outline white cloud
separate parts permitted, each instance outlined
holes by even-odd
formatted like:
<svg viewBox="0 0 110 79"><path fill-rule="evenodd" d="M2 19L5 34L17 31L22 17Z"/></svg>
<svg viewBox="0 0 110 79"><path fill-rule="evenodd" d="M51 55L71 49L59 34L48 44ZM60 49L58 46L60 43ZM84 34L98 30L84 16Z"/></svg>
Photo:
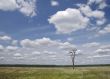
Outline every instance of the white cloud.
<svg viewBox="0 0 110 79"><path fill-rule="evenodd" d="M24 15L33 17L34 16L36 15L36 0L1 0L0 3L0 10L7 11L16 11L17 10L24 14ZM4 4L5 4L5 5L4 6Z"/></svg>
<svg viewBox="0 0 110 79"><path fill-rule="evenodd" d="M18 40L13 40L12 43L12 45L16 45L15 46L18 44Z"/></svg>
<svg viewBox="0 0 110 79"><path fill-rule="evenodd" d="M91 56L100 55L108 55L109 54L110 56L110 45L108 44L103 44L96 42L90 42L92 43L87 43L82 45L83 48L84 46L83 51L85 47L86 49L84 50L88 52L88 54L91 54Z"/></svg>
<svg viewBox="0 0 110 79"><path fill-rule="evenodd" d="M37 51L32 52L33 55L40 55L41 53Z"/></svg>
<svg viewBox="0 0 110 79"><path fill-rule="evenodd" d="M80 4L79 9L83 14L87 16L91 16L92 10L90 7L91 6L85 5L81 5Z"/></svg>
<svg viewBox="0 0 110 79"><path fill-rule="evenodd" d="M109 23L106 27L98 32L100 34L98 35L102 35L105 34L110 33L110 25Z"/></svg>
<svg viewBox="0 0 110 79"><path fill-rule="evenodd" d="M58 43L55 41L53 41L48 38L43 37L45 38L33 40L27 39L25 39L21 41L21 45L24 47L31 47L42 46L55 45Z"/></svg>
<svg viewBox="0 0 110 79"><path fill-rule="evenodd" d="M16 9L17 7L16 0L0 0L0 10L9 11L17 10Z"/></svg>
<svg viewBox="0 0 110 79"><path fill-rule="evenodd" d="M16 2L18 5L19 11L27 16L31 16L32 17L36 15L36 0L17 0L17 2Z"/></svg>
<svg viewBox="0 0 110 79"><path fill-rule="evenodd" d="M61 43L59 44L59 48L60 48L64 50L71 50L75 48L76 48L76 46L71 44L68 42L63 42L65 43Z"/></svg>
<svg viewBox="0 0 110 79"><path fill-rule="evenodd" d="M58 11L57 13L50 17L50 19L48 19L49 23L51 23L55 25L55 29L56 28L58 33L71 33L71 32L86 28L89 22L89 20L86 16L85 18L78 9L70 8L67 9L63 11Z"/></svg>
<svg viewBox="0 0 110 79"><path fill-rule="evenodd" d="M21 53L15 53L14 56L17 57L21 57L22 56Z"/></svg>
<svg viewBox="0 0 110 79"><path fill-rule="evenodd" d="M99 25L99 26L104 24L106 21L106 19L102 18L104 19L100 19L96 21L97 25Z"/></svg>
<svg viewBox="0 0 110 79"><path fill-rule="evenodd" d="M76 52L76 56L82 56L83 54L82 50L77 50Z"/></svg>
<svg viewBox="0 0 110 79"><path fill-rule="evenodd" d="M101 58L106 57L110 57L110 55L93 55L95 56L90 57L92 56L88 57L89 58Z"/></svg>
<svg viewBox="0 0 110 79"><path fill-rule="evenodd" d="M103 55L110 54L110 49L97 49L95 52L99 54L103 54L101 55L105 54Z"/></svg>
<svg viewBox="0 0 110 79"><path fill-rule="evenodd" d="M58 6L59 5L58 1L52 0L51 1L51 6Z"/></svg>
<svg viewBox="0 0 110 79"><path fill-rule="evenodd" d="M5 63L1 61L3 61L7 60L9 64L10 63L21 63L21 59L23 63L31 64L33 61L33 64L54 64L52 63L58 64L65 64L63 63L67 64L69 64L67 63L72 64L71 62L71 58L69 52L70 51L75 48L76 48L76 46L68 42L64 42L53 40L49 38L47 38L43 37L45 38L30 40L32 39L25 39L20 41L19 40L17 45L11 46L13 44L4 47L3 45L0 45L0 53L1 57L5 57L5 59L1 60L0 59L0 63ZM90 63L88 64L92 63L90 62L92 59L94 64L95 63L99 62L101 58L108 59L110 54L109 51L110 53L110 45L98 43L99 42L92 42L90 43L85 43L87 44L77 46L77 50L78 49L76 53L76 62L74 63L78 64L82 64L80 62L86 61L85 62L85 64ZM91 60L85 61L89 58L91 58ZM94 60L98 60L97 62ZM63 61L61 62L59 63L59 61ZM100 58L100 59L97 58L101 57ZM105 61L104 59L103 62Z"/></svg>
<svg viewBox="0 0 110 79"><path fill-rule="evenodd" d="M109 44L107 45L103 45L99 47L102 49L110 49L110 45Z"/></svg>
<svg viewBox="0 0 110 79"><path fill-rule="evenodd" d="M57 61L59 59L57 58L62 58L66 56L67 56L68 52L69 51L75 48L76 46L68 42L63 42L55 40L51 40L50 38L45 38L45 37L41 39L29 40L31 39L25 39L20 41L20 45L21 45L19 49L18 48L19 51L17 52L24 53L25 53L25 58L26 60L34 58L33 57L33 55L35 59L36 57L38 61L39 60L38 63L41 63L39 61L42 61L42 63L50 63L50 61L54 61L52 59L54 56Z"/></svg>
<svg viewBox="0 0 110 79"><path fill-rule="evenodd" d="M25 39L20 42L21 46L23 46L25 48L29 47L30 48L43 47L47 47L47 48L51 47L50 48L52 47L55 48L53 47L63 49L67 50L75 48L75 45L70 44L69 42L65 42L63 43L58 41L52 40L48 38L47 38L43 37L45 38L33 40Z"/></svg>
<svg viewBox="0 0 110 79"><path fill-rule="evenodd" d="M74 31L75 31L86 28L87 26L92 25L93 19L94 19L95 24L99 26L103 25L106 21L105 16L105 12L101 10L97 9L93 10L92 9L89 5L85 4L77 4L78 8L79 7L78 9L74 8L69 8L63 11L59 11L55 14L53 15L48 19L49 23L54 24L55 27L57 31L57 33L64 33L62 34L70 33Z"/></svg>
<svg viewBox="0 0 110 79"><path fill-rule="evenodd" d="M92 16L99 19L103 18L105 14L104 13L103 11L96 10L92 12L91 16Z"/></svg>
<svg viewBox="0 0 110 79"><path fill-rule="evenodd" d="M69 52L70 51L75 48L76 48L76 46L68 42L64 42L53 40L49 38L47 38L43 37L45 38L30 40L32 39L25 39L17 42L21 44L18 44L13 46L9 45L4 47L3 45L0 45L0 53L1 57L5 57L5 59L1 60L0 59L0 63L5 63L1 61L3 61L7 60L9 64L10 63L20 63L21 65L21 61L22 59L22 63L31 64L33 61L33 64L62 64L66 63L64 64L72 64L71 62L71 58ZM97 42L90 42L92 43L88 43L84 45L86 47L82 47L84 46L82 45L77 46L77 50L78 49L76 53L76 64L82 64L79 62L81 62L85 61L85 64L90 63L91 63L89 59L88 62L86 60L89 58L93 58L92 60L94 61L98 58L97 56L103 57L101 56L104 55L110 55L110 45L106 45L106 44L104 45ZM105 60L108 56L103 56ZM95 57L95 60L94 58L92 57ZM99 59L98 59L99 61L101 60ZM61 61L63 62L60 62Z"/></svg>
<svg viewBox="0 0 110 79"><path fill-rule="evenodd" d="M87 16L88 17L92 17L97 19L101 19L104 18L105 13L102 11L97 10L93 10L89 7L91 6L85 5L81 6L79 7L81 8L79 8L83 14Z"/></svg>
<svg viewBox="0 0 110 79"><path fill-rule="evenodd" d="M48 51L44 51L44 54L51 55L57 54L55 53L57 52Z"/></svg>
<svg viewBox="0 0 110 79"><path fill-rule="evenodd" d="M98 8L101 9L105 9L103 8L107 7L106 0L88 0L88 3L86 4L90 5L95 4L93 3L98 4Z"/></svg>
<svg viewBox="0 0 110 79"><path fill-rule="evenodd" d="M82 13L87 17L90 18L90 22L92 22L91 19L91 18L95 20L94 21L96 22L96 25L100 26L104 24L106 22L105 13L106 12L96 9L97 10L92 10L92 8L88 5L83 5L85 4L81 5L80 4L79 9L81 12ZM91 24L92 24L93 23L91 23Z"/></svg>
<svg viewBox="0 0 110 79"><path fill-rule="evenodd" d="M96 42L90 42L92 43L87 43L82 46L85 47L90 47L90 48L99 46L101 44Z"/></svg>
<svg viewBox="0 0 110 79"><path fill-rule="evenodd" d="M0 57L0 60L4 60L5 58L4 57Z"/></svg>
<svg viewBox="0 0 110 79"><path fill-rule="evenodd" d="M5 36L0 36L0 40L7 41L13 39L9 36L7 36L3 35Z"/></svg>
<svg viewBox="0 0 110 79"><path fill-rule="evenodd" d="M0 45L0 51L3 51L4 50L4 46Z"/></svg>
<svg viewBox="0 0 110 79"><path fill-rule="evenodd" d="M88 0L88 4L90 4L90 5L94 3L98 4L102 2L104 0Z"/></svg>
<svg viewBox="0 0 110 79"><path fill-rule="evenodd" d="M103 9L108 6L104 0L101 4L100 2L99 9Z"/></svg>
<svg viewBox="0 0 110 79"><path fill-rule="evenodd" d="M18 48L19 47L13 46L8 46L5 48L9 51L16 51Z"/></svg>
<svg viewBox="0 0 110 79"><path fill-rule="evenodd" d="M49 38L45 38L44 36L44 38L35 40L36 44L44 46L47 45L45 46L53 45L57 44L57 41L54 41Z"/></svg>
<svg viewBox="0 0 110 79"><path fill-rule="evenodd" d="M21 41L21 45L24 47L28 47L28 46L32 47L36 44L34 42L28 39L25 39Z"/></svg>
<svg viewBox="0 0 110 79"><path fill-rule="evenodd" d="M56 58L56 55L49 55L51 56L49 57Z"/></svg>

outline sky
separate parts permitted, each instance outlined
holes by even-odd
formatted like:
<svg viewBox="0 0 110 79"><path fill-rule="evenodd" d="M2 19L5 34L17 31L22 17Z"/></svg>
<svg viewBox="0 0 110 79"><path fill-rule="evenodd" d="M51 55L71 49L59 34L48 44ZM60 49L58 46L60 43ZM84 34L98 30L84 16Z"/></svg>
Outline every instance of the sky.
<svg viewBox="0 0 110 79"><path fill-rule="evenodd" d="M75 64L110 64L110 0L0 0L0 64L31 64L62 65L70 65L72 64L71 57L69 52L73 50L73 49L77 49L76 54L75 60Z"/></svg>

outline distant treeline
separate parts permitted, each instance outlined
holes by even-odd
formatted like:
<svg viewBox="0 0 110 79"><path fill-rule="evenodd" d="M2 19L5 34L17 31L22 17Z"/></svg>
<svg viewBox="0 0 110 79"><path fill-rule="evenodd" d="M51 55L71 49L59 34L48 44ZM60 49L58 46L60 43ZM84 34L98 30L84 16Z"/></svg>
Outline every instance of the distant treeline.
<svg viewBox="0 0 110 79"><path fill-rule="evenodd" d="M0 64L0 67L72 67L72 65L33 65L21 64ZM87 65L75 65L75 67L90 67L103 66L110 66L110 64L97 64L89 65L91 64Z"/></svg>

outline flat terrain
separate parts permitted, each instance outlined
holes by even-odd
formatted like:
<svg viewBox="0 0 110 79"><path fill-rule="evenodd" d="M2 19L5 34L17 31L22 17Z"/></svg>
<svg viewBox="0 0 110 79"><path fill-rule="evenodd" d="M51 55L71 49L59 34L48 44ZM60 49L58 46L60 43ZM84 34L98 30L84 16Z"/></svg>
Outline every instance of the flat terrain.
<svg viewBox="0 0 110 79"><path fill-rule="evenodd" d="M79 67L74 69L76 70L72 70L72 68L68 67L57 67L51 68L53 67L49 68L51 67L47 68L33 67L34 68L30 67L0 67L0 79L110 79L110 67Z"/></svg>

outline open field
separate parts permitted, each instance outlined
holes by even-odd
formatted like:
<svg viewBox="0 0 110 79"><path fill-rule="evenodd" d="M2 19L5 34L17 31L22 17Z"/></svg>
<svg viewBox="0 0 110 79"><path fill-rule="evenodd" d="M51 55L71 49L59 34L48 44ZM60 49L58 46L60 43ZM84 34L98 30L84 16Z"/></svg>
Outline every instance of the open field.
<svg viewBox="0 0 110 79"><path fill-rule="evenodd" d="M0 79L110 79L110 67L78 67L74 69L76 70L72 70L72 68L68 67L56 67L52 68L52 67L47 68L43 67L42 68L38 67L37 68L35 67L0 67Z"/></svg>

